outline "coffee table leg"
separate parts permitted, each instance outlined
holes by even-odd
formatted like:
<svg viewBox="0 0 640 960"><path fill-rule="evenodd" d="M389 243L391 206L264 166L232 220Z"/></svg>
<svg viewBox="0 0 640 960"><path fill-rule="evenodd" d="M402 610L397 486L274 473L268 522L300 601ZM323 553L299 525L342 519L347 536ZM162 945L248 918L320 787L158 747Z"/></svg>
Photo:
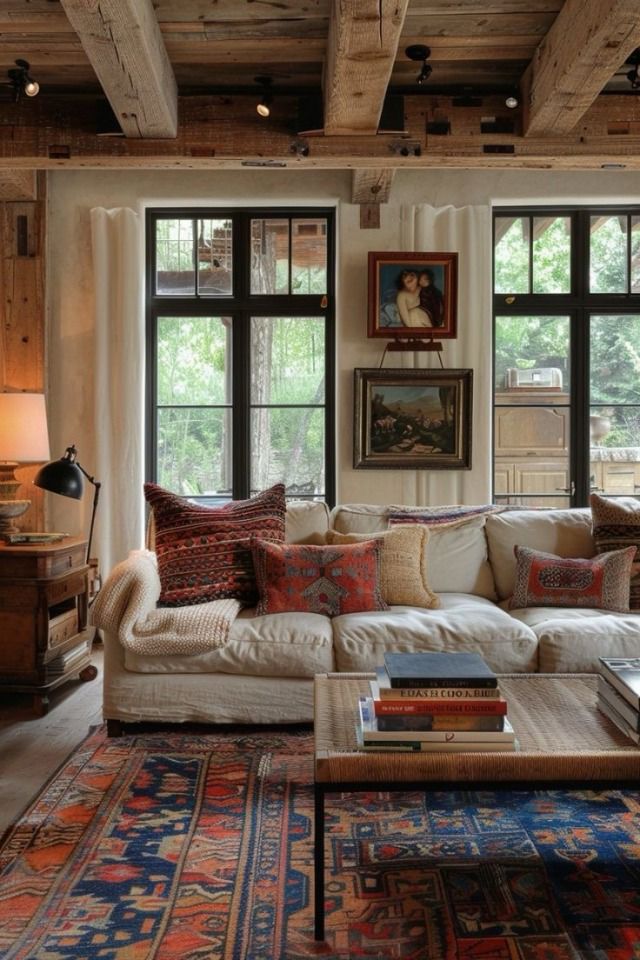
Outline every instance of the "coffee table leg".
<svg viewBox="0 0 640 960"><path fill-rule="evenodd" d="M324 845L324 802L325 798L323 786L316 783L314 787L314 913L314 937L316 941L324 941L324 858L325 854Z"/></svg>

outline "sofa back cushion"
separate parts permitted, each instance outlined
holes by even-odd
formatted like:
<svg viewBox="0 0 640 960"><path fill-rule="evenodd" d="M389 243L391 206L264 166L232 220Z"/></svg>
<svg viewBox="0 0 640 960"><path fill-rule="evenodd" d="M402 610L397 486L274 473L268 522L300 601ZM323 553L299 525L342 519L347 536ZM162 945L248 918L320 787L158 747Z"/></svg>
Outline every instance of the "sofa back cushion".
<svg viewBox="0 0 640 960"><path fill-rule="evenodd" d="M285 542L295 544L316 544L320 545L326 543L326 535L329 528L329 509L326 503L322 501L300 501L287 501L285 516Z"/></svg>
<svg viewBox="0 0 640 960"><path fill-rule="evenodd" d="M521 546L567 558L592 558L596 552L591 530L591 514L589 509L514 510L488 516L486 523L486 534L490 561L499 598L504 601L514 593L516 566L515 546Z"/></svg>
<svg viewBox="0 0 640 960"><path fill-rule="evenodd" d="M496 594L492 571L489 563L484 529L486 516L471 516L468 520L445 525L428 526L429 534L426 546L426 565L431 589L436 593L464 593L495 600ZM375 533L389 529L389 515L403 508L386 506L361 504L338 505L331 513L330 520L332 528L341 533Z"/></svg>

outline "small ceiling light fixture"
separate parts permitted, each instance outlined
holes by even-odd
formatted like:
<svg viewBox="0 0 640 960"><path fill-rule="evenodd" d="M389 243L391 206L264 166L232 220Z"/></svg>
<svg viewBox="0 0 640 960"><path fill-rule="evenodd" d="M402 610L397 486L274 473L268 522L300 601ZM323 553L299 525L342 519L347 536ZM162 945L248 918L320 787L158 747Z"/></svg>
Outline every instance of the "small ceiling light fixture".
<svg viewBox="0 0 640 960"><path fill-rule="evenodd" d="M254 78L256 83L260 84L262 88L262 94L260 99L256 106L256 111L261 118L268 118L271 113L271 105L273 101L273 97L271 91L272 77L263 75Z"/></svg>
<svg viewBox="0 0 640 960"><path fill-rule="evenodd" d="M10 84L13 88L15 101L18 102L23 94L31 98L37 96L41 87L29 74L30 65L26 60L20 59L16 59L14 68L9 69L8 74Z"/></svg>
<svg viewBox="0 0 640 960"><path fill-rule="evenodd" d="M519 105L519 97L517 92L512 92L506 96L505 101L505 106L509 109L516 109Z"/></svg>
<svg viewBox="0 0 640 960"><path fill-rule="evenodd" d="M626 76L630 83L633 91L640 91L640 49L635 51L627 61L628 64L632 64L632 69L627 72Z"/></svg>
<svg viewBox="0 0 640 960"><path fill-rule="evenodd" d="M416 79L417 85L422 85L430 78L432 71L432 66L427 61L431 53L430 47L420 44L415 44L405 48L405 54L407 58L415 62L423 61L421 69Z"/></svg>

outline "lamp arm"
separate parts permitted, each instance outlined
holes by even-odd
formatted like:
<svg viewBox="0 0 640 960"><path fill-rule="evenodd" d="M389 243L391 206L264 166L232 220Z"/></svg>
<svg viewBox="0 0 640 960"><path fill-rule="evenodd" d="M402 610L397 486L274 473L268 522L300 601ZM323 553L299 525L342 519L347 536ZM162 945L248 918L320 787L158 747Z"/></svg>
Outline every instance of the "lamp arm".
<svg viewBox="0 0 640 960"><path fill-rule="evenodd" d="M91 554L91 550L96 512L99 500L99 496L102 482L94 480L96 479L88 473L76 459L75 461L76 465L82 473L85 478L94 486L94 495L91 518L89 533L87 544L86 561L88 565Z"/></svg>

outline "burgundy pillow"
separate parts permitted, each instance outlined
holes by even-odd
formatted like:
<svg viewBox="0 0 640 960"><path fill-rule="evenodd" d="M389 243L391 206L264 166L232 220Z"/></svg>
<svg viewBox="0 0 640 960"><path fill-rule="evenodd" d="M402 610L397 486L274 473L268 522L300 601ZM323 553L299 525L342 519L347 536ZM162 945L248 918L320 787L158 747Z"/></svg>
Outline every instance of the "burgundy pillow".
<svg viewBox="0 0 640 960"><path fill-rule="evenodd" d="M629 612L629 591L631 567L635 553L634 547L601 554L591 559L563 558L521 546L515 546L515 553L517 565L514 592L509 602L509 609L536 607L592 608L620 612Z"/></svg>
<svg viewBox="0 0 640 960"><path fill-rule="evenodd" d="M161 584L160 603L169 606L189 605L230 597L235 598L248 605L255 603L257 594L250 544L251 536L283 543L285 534L285 489L283 484L278 484L248 500L232 501L221 507L199 505L174 494L153 483L146 483L144 487L145 497L153 509L155 525L155 547Z"/></svg>
<svg viewBox="0 0 640 960"><path fill-rule="evenodd" d="M254 564L260 599L257 609L257 615L286 612L309 612L333 616L349 613L389 609L382 596L380 588L380 556L382 547L380 540L368 540L360 543L325 546L277 544L254 538L252 545Z"/></svg>

